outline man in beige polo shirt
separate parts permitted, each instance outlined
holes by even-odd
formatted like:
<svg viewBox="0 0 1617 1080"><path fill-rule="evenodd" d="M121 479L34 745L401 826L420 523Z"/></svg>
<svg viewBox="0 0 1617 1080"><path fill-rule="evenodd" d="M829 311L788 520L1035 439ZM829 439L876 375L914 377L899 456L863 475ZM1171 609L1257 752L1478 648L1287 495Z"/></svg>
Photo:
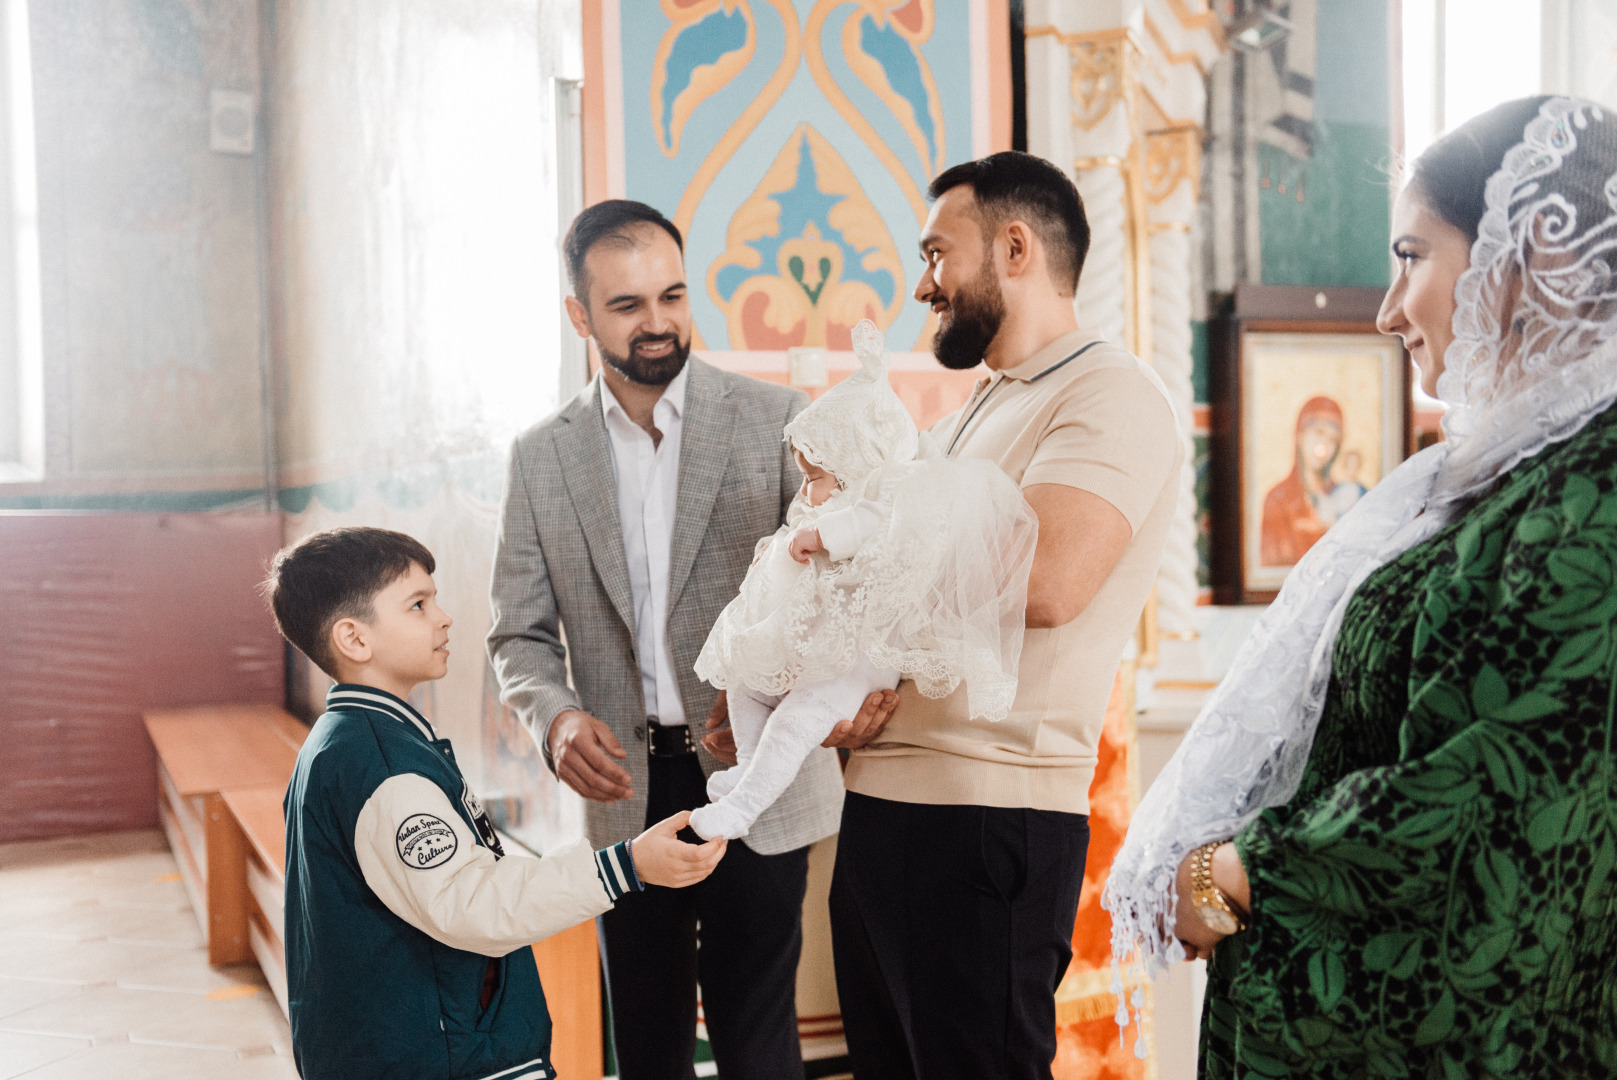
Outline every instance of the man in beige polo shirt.
<svg viewBox="0 0 1617 1080"><path fill-rule="evenodd" d="M907 681L886 729L852 755L831 902L838 989L856 1080L1049 1078L1056 1046L1054 993L1068 963L1088 840L1088 798L1108 696L1122 655L1152 587L1175 504L1182 446L1173 412L1158 376L1130 353L1079 328L1072 305L1090 234L1081 199L1071 180L1053 164L1009 151L951 168L932 183L933 207L920 242L927 266L914 295L940 317L933 352L947 368L989 368L963 409L934 425L933 433L952 456L991 459L1019 484L1039 519L1040 534L1030 584L1018 697L1009 718L997 724L970 720L964 691L928 701ZM1090 273L1123 273L1105 265Z"/></svg>

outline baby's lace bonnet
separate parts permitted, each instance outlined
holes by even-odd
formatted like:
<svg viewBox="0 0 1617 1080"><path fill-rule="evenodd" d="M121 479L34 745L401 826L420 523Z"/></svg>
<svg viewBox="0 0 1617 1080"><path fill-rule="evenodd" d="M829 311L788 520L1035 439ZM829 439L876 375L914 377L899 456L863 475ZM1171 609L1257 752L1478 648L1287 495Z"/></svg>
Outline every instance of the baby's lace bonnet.
<svg viewBox="0 0 1617 1080"><path fill-rule="evenodd" d="M904 463L916 458L918 442L917 426L889 383L887 358L883 350L883 335L868 318L855 325L851 336L860 368L824 393L785 427L785 438L811 462L835 476L844 489L851 489L881 466Z"/></svg>

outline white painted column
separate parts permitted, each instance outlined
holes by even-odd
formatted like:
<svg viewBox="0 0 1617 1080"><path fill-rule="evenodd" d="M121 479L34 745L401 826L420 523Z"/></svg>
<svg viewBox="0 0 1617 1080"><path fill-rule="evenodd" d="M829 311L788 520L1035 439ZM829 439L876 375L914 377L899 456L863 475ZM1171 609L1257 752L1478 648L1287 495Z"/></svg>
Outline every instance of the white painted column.
<svg viewBox="0 0 1617 1080"><path fill-rule="evenodd" d="M1179 421L1183 458L1179 479L1179 504L1165 546L1158 582L1158 618L1161 631L1178 636L1190 633L1197 594L1197 540L1194 455L1190 426L1194 403L1191 319L1193 315L1192 260L1199 257L1192 235L1196 212L1201 136L1199 127L1181 126L1147 134L1146 167L1149 214L1153 334L1151 363L1164 383Z"/></svg>

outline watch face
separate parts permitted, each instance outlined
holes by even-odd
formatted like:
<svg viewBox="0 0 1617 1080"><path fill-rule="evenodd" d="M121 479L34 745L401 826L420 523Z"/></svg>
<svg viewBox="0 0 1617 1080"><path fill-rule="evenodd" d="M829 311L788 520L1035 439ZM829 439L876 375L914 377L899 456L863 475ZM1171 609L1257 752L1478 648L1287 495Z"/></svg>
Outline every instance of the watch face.
<svg viewBox="0 0 1617 1080"><path fill-rule="evenodd" d="M1234 934L1240 927L1233 913L1210 902L1198 901L1196 905L1198 915L1206 925L1216 933L1227 935Z"/></svg>

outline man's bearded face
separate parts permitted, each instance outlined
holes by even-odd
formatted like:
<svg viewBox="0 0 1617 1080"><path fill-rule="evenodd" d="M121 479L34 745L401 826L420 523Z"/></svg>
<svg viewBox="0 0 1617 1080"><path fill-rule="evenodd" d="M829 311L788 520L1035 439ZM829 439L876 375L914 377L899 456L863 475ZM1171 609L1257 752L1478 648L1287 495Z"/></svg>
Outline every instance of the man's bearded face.
<svg viewBox="0 0 1617 1080"><path fill-rule="evenodd" d="M1006 314L1005 302L992 262L992 250L988 249L978 276L948 300L948 308L940 316L940 325L933 341L933 352L942 366L954 370L970 369L980 363L990 344L997 335Z"/></svg>
<svg viewBox="0 0 1617 1080"><path fill-rule="evenodd" d="M683 369L689 356L690 340L688 334L682 341L677 333L671 331L661 334L637 334L629 340L627 353L621 355L614 353L597 337L596 342L602 361L629 381L642 385L655 387L666 386L676 378Z"/></svg>

